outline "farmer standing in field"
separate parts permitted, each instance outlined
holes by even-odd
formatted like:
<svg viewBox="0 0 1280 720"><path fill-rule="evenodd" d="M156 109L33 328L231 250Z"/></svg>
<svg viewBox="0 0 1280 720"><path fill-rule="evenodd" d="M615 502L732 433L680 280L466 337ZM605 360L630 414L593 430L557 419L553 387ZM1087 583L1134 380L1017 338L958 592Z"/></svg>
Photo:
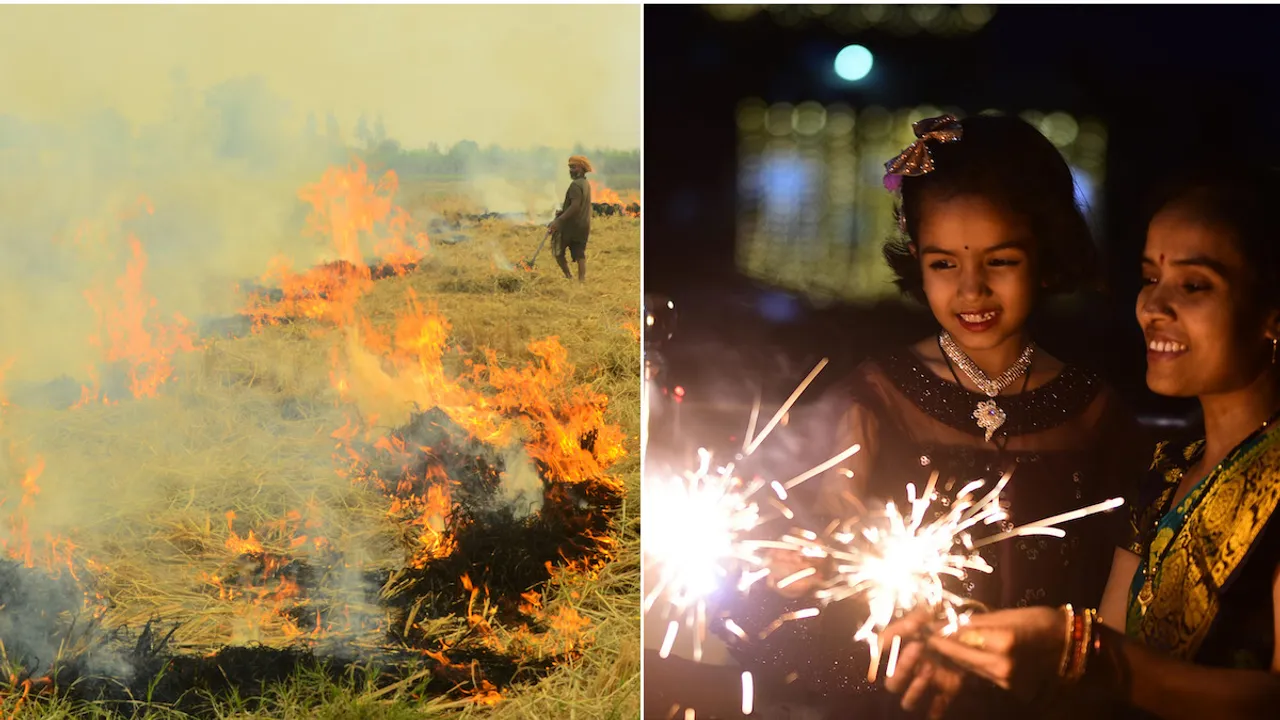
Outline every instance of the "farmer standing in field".
<svg viewBox="0 0 1280 720"><path fill-rule="evenodd" d="M585 252L589 235L592 211L590 186L585 176L594 169L585 157L576 154L568 159L568 167L572 181L566 193L564 204L548 227L550 232L554 233L553 248L558 263L567 280L572 276L565 254L568 249L577 265L579 283L585 282L586 268Z"/></svg>

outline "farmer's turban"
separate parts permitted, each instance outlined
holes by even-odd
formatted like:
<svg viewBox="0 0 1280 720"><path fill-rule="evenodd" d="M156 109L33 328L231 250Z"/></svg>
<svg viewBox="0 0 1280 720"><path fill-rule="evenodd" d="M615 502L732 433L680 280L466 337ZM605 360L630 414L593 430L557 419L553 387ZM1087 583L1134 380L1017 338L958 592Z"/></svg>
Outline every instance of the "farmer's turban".
<svg viewBox="0 0 1280 720"><path fill-rule="evenodd" d="M587 172L592 172L593 169L586 157L579 155L574 155L569 158L568 163L570 165L577 165Z"/></svg>

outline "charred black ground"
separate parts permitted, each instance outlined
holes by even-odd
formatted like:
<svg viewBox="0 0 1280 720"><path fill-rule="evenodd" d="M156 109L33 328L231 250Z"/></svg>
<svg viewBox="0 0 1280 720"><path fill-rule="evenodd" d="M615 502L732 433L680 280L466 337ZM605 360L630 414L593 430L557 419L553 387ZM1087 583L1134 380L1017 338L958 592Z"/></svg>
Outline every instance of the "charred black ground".
<svg viewBox="0 0 1280 720"><path fill-rule="evenodd" d="M411 691L425 695L453 695L471 688L476 677L482 677L498 689L539 678L567 658L561 656L545 657L534 662L507 656L480 648L451 651L445 665L411 649L387 650L373 663L319 657L307 648L225 647L212 657L177 653L169 643L174 628L156 622L137 631L121 630L100 639L95 648L57 666L50 676L35 683L32 688L49 687L66 699L91 702L124 718L141 713L144 704L160 704L198 718L214 717L216 700L235 697L248 701L249 708L266 700L264 689L305 673L320 674L333 681L370 689L383 688L412 677ZM107 677L93 670L103 663L121 664L132 671L128 677ZM18 675L18 685L27 678Z"/></svg>
<svg viewBox="0 0 1280 720"><path fill-rule="evenodd" d="M499 623L540 631L540 619L524 614L522 594L546 587L552 567L591 565L608 560L611 519L622 502L621 494L602 478L585 478L573 483L552 482L545 467L535 466L542 481L541 511L530 514L501 491L504 462L498 450L475 440L438 409L416 414L392 435L408 448L429 447L431 452L419 452L405 468L372 448L363 448L370 462L361 472L393 480L386 485L405 495L425 495L429 478L444 475L455 481L448 527L457 545L452 553L418 568L400 571L390 584L390 571L369 572L364 580L371 587L383 587L382 606L390 611L391 623L371 662L367 648L346 653L329 649L322 658L309 648L227 647L210 657L187 653L169 642L176 626L159 617L144 627L106 632L78 618L80 591L66 572L58 578L11 561L0 562L0 638L14 685L37 679L37 686L67 698L99 702L127 718L145 701L164 704L200 718L213 715L212 698L261 699L264 689L307 669L334 679L386 687L414 673L418 693L462 696L486 681L499 690L514 683L536 679L567 659L565 654L533 659L497 652L479 643L458 643L447 649L415 623L405 630L407 613L421 619L466 616L472 593L461 585L463 575L484 591ZM323 570L308 562L245 554L241 566L222 581L231 585L284 576L306 589L323 583ZM304 631L334 619L300 605L293 617ZM578 439L582 448L594 453L594 432ZM59 659L58 646L68 643Z"/></svg>

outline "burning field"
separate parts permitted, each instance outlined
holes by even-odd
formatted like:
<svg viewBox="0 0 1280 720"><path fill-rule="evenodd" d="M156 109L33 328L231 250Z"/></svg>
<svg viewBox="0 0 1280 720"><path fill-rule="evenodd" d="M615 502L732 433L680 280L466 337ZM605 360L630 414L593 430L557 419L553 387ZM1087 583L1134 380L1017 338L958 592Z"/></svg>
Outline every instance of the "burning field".
<svg viewBox="0 0 1280 720"><path fill-rule="evenodd" d="M283 717L383 717L409 709L506 717L635 717L638 713L639 222L626 202L594 219L587 285L564 280L548 250L527 267L544 225L507 217L453 218L444 242L399 204L408 189L357 164L330 169L298 191L308 236L324 242L327 261L280 256L239 286L237 314L188 320L149 292L148 245L163 209L142 198L119 210L119 223L59 241L94 248L111 272L82 292L82 309L97 329L83 340L97 358L80 373L51 380L0 382L0 684L0 713L39 717L81 713L221 717L250 712ZM0 372L34 363L20 345L6 348Z"/></svg>

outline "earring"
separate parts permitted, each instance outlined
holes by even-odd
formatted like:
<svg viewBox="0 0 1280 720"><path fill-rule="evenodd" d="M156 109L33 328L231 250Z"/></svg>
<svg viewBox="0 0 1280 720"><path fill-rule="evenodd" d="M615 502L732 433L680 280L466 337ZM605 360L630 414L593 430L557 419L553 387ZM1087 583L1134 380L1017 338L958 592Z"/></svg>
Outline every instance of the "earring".
<svg viewBox="0 0 1280 720"><path fill-rule="evenodd" d="M1277 347L1280 342L1280 338L1273 338L1272 345L1271 364L1275 365L1277 358Z"/></svg>

